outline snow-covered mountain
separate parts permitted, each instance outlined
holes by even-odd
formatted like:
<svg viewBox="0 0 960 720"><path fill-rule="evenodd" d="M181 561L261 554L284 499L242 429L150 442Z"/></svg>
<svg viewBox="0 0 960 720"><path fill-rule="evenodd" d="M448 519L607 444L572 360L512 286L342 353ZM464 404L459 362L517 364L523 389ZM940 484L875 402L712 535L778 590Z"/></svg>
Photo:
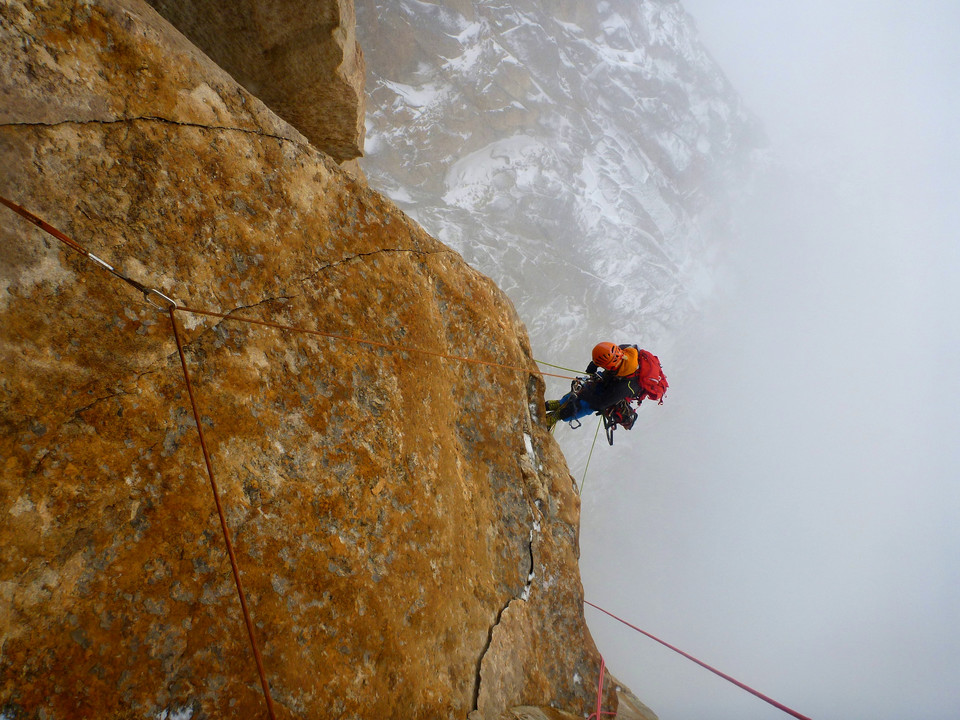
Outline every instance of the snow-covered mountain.
<svg viewBox="0 0 960 720"><path fill-rule="evenodd" d="M366 156L361 163L373 186L388 193L404 210L506 290L518 308L539 353L579 363L597 338L659 340L688 315L709 290L711 258L727 220L729 189L749 183L755 149L762 145L761 132L715 63L700 44L694 24L679 2L664 0L606 0L596 3L521 0L513 2L390 0L357 0L358 37L366 55L368 98Z"/></svg>

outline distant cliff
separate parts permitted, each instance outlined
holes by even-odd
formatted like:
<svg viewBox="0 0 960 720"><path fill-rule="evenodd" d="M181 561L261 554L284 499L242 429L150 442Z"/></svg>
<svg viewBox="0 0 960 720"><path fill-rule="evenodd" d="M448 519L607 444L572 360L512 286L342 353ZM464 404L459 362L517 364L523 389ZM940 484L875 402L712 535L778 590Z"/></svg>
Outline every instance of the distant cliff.
<svg viewBox="0 0 960 720"><path fill-rule="evenodd" d="M542 389L523 326L503 292L378 194L358 184L139 0L37 4L14 0L1 7L0 194L36 213L123 273L189 307L328 333L321 336L177 310L185 353L278 718L427 718L580 716L594 706L600 659L583 620L578 566L579 502L563 458L541 423ZM0 518L0 714L5 718L265 718L263 698L224 547L168 314L94 263L0 206L0 423ZM650 716L630 698L621 717ZM607 711L618 707L615 682L603 700Z"/></svg>
<svg viewBox="0 0 960 720"><path fill-rule="evenodd" d="M612 335L657 346L693 315L711 288L712 260L734 233L729 210L750 187L765 140L761 129L701 42L692 19L678 0L515 0L511 2L391 0L357 0L358 37L364 46L368 73L368 137L361 165L375 186L382 189L428 230L505 289L523 317L535 348L543 357L574 358L579 367L584 348Z"/></svg>

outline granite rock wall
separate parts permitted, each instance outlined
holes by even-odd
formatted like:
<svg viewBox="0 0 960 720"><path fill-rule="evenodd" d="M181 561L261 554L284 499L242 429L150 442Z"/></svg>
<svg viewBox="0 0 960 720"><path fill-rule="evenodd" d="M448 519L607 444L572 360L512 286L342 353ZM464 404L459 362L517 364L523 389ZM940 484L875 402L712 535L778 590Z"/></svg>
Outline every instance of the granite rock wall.
<svg viewBox="0 0 960 720"><path fill-rule="evenodd" d="M322 331L322 336L176 310L186 357L278 718L495 718L521 704L580 714L594 706L599 657L584 621L578 567L579 501L559 449L541 425L542 387L523 327L506 295L377 193L359 184L139 0L40 3L12 0L0 6L0 194L39 215L128 276L175 299L180 306ZM224 547L168 314L148 304L137 290L0 206L0 519L0 711L6 718L264 718L264 703ZM609 684L604 707L617 706L617 689Z"/></svg>
<svg viewBox="0 0 960 720"><path fill-rule="evenodd" d="M199 2L184 0L148 0L153 7L248 90L307 137L312 144L338 162L350 161L363 154L365 100L365 68L362 50L356 40L353 0L206 0Z"/></svg>

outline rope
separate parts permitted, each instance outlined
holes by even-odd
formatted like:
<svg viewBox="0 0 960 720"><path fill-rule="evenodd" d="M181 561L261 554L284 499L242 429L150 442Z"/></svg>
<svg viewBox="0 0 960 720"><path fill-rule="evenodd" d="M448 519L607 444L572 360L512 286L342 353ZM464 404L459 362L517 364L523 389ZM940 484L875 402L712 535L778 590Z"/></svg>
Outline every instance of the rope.
<svg viewBox="0 0 960 720"><path fill-rule="evenodd" d="M336 333L328 332L200 309L181 306L164 294L122 274L106 262L86 250L78 243L21 206L0 195L0 202L14 211L33 224L60 240L70 248L102 267L118 278L131 285L144 294L146 300L159 309L166 311L174 309L186 312L270 327L283 330L308 334L387 349L393 351L404 351L474 364L513 370L525 373L570 380L576 379L566 375L546 373L536 369L483 360L412 347L380 342ZM162 301L162 305L158 305L155 299Z"/></svg>
<svg viewBox="0 0 960 720"><path fill-rule="evenodd" d="M580 371L562 366L556 365L540 360L534 359L539 364L548 366L553 368L562 370L576 374L574 375L579 375Z"/></svg>
<svg viewBox="0 0 960 720"><path fill-rule="evenodd" d="M597 698L597 702L595 714L590 717L596 717L596 720L600 720L602 716L602 704L603 686L605 670L605 660L601 654L601 660L598 683Z"/></svg>
<svg viewBox="0 0 960 720"><path fill-rule="evenodd" d="M376 347L398 352L413 352L429 356L460 361L466 363L513 370L529 374L535 374L566 379L574 379L567 376L551 374L525 367L477 359L414 347L382 342L346 335L240 316L227 313L222 313L176 305L176 309L185 312L269 327L282 330L313 335L333 339Z"/></svg>
<svg viewBox="0 0 960 720"><path fill-rule="evenodd" d="M595 712L587 716L587 720L602 720L602 716L616 716L617 712L602 711L602 701L604 681L605 671L605 660L601 654L601 662L598 681L597 700L597 704Z"/></svg>
<svg viewBox="0 0 960 720"><path fill-rule="evenodd" d="M30 222L59 240L78 253L105 269L119 279L129 284L142 293L147 301L159 309L166 309L174 304L173 300L156 290L148 287L121 273L108 263L85 249L78 243L21 206L0 195L0 203L6 206ZM164 305L158 305L154 298L161 300Z"/></svg>
<svg viewBox="0 0 960 720"><path fill-rule="evenodd" d="M597 440L601 423L602 423L602 416L598 422L594 437L584 470L579 490L579 494L582 498L583 489L587 475L588 468L589 468L593 453Z"/></svg>
<svg viewBox="0 0 960 720"><path fill-rule="evenodd" d="M257 643L241 580L235 553L228 528L204 435L201 421L176 320L174 308L170 308L169 314L186 385L197 429L200 444L220 522L222 533L228 553L244 619L266 702L270 720L276 720L273 703L260 652Z"/></svg>
<svg viewBox="0 0 960 720"><path fill-rule="evenodd" d="M759 692L691 655L624 620L610 612L588 601L584 600L585 605L589 605L625 625L660 644L690 660L711 672L768 703L799 720L811 720L807 717Z"/></svg>

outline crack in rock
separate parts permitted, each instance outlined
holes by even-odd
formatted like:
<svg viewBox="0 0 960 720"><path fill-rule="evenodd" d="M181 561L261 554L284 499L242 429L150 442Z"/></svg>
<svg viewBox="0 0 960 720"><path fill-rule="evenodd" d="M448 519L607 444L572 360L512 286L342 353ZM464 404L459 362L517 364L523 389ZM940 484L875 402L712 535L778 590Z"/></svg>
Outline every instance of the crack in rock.
<svg viewBox="0 0 960 720"><path fill-rule="evenodd" d="M530 511L531 523L527 544L529 563L524 587L518 595L509 598L497 614L495 619L488 632L487 640L477 662L477 668L474 689L472 710L478 711L482 680L483 662L492 645L495 632L502 620L504 614L516 599L525 602L529 601L531 589L536 576L535 544L538 535L541 531L541 522L543 518L543 510L539 499L531 499L526 482L522 484L523 495ZM529 456L537 457L533 447L533 442L528 432L524 432L524 444L530 464L530 471L536 476L535 462ZM532 424L532 418L528 418L528 422Z"/></svg>
<svg viewBox="0 0 960 720"><path fill-rule="evenodd" d="M476 711L478 708L482 678L482 667L484 659L492 644L494 632L499 625L503 615L509 607L512 602L518 599L518 597L510 597L497 614L494 622L489 629L486 643L477 662L477 668L473 696L472 710Z"/></svg>
<svg viewBox="0 0 960 720"><path fill-rule="evenodd" d="M65 425L82 421L81 415L101 403L119 397L137 394L142 377L160 372L159 366L162 361L158 359L143 369L134 373L131 381L117 381L115 389L100 397L95 398L87 404L72 411L70 418L64 422Z"/></svg>
<svg viewBox="0 0 960 720"><path fill-rule="evenodd" d="M62 120L54 122L22 122L0 123L0 127L56 127L68 125L118 125L139 122L152 122L204 130L228 131L242 133L292 143L299 146L313 147L300 141L284 136L265 132L261 129L250 129L238 127L209 125L199 123L180 121L159 116L140 116L136 117L124 117L111 119L69 120Z"/></svg>
<svg viewBox="0 0 960 720"><path fill-rule="evenodd" d="M539 522L535 520L530 532L528 547L530 564L524 588L519 597L525 601L529 600L531 587L535 578L535 569L534 546L535 538L533 533L539 532L540 528Z"/></svg>
<svg viewBox="0 0 960 720"><path fill-rule="evenodd" d="M427 257L444 254L450 254L457 255L454 251L447 249L431 251L408 248L383 248L364 253L360 253L342 258L328 263L319 267L313 272L296 280L297 284L313 281L322 273L330 269L354 260L374 256L380 254L397 253L395 254L408 253Z"/></svg>
<svg viewBox="0 0 960 720"><path fill-rule="evenodd" d="M531 587L535 578L535 557L534 553L535 533L539 533L540 529L539 521L534 520L530 530L529 540L527 546L530 563L524 587L520 594L509 598L497 614L488 632L487 640L477 662L477 669L474 687L472 710L478 711L479 700L482 682L482 670L484 660L492 644L496 629L500 624L504 614L509 608L513 602L519 600L525 602L529 600Z"/></svg>
<svg viewBox="0 0 960 720"><path fill-rule="evenodd" d="M55 447L57 438L62 434L63 428L72 424L85 423L81 415L100 404L113 399L124 396L136 395L140 380L147 375L158 373L160 369L156 366L165 361L158 360L143 370L135 373L131 382L120 384L120 387L105 395L95 398L85 405L71 411L69 416L60 423L53 431L50 447ZM45 461L52 451L49 447L34 464L31 474L36 475L40 472Z"/></svg>
<svg viewBox="0 0 960 720"><path fill-rule="evenodd" d="M178 311L197 319L210 318L213 322L190 340L185 340L183 344L184 349L193 345L199 340L210 332L215 331L226 321L231 320L235 322L245 322L246 318L236 317L231 317L234 312L257 308L268 303L277 302L285 302L298 297L293 295L281 295L274 297L266 298L247 305L241 305L225 311L216 311L218 315L208 315L202 312L194 312L184 309L178 309ZM165 356L168 360L179 355L175 351ZM187 329L192 330L195 325ZM227 317L218 317L222 315Z"/></svg>

